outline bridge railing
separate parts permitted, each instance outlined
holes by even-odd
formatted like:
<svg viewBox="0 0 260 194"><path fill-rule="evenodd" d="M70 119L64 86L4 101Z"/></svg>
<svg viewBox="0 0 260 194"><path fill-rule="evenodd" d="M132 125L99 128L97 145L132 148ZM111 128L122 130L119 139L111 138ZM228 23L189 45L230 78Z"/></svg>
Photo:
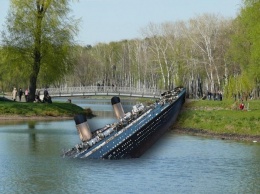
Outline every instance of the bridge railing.
<svg viewBox="0 0 260 194"><path fill-rule="evenodd" d="M67 96L92 95L113 95L111 94L120 95L124 95L129 96L133 95L140 96L144 96L159 97L160 95L163 91L161 90L150 88L142 88L126 87L106 86L83 86L79 87L68 87L52 88L48 88L48 91L51 96Z"/></svg>

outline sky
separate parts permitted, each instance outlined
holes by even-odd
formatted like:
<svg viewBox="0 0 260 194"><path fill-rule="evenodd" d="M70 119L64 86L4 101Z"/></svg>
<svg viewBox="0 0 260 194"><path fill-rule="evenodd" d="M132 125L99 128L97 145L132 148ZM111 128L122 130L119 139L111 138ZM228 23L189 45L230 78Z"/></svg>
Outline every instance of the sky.
<svg viewBox="0 0 260 194"><path fill-rule="evenodd" d="M186 21L199 15L206 13L211 14L216 14L228 18L235 18L239 12L243 0L80 0L77 2L71 3L72 15L77 19L81 19L79 27L79 32L75 40L81 45L94 45L98 43L108 43L112 41L119 41L127 39L142 38L141 30L150 24L150 23L159 24L166 22ZM5 22L9 6L9 0L1 0L0 11L0 31Z"/></svg>

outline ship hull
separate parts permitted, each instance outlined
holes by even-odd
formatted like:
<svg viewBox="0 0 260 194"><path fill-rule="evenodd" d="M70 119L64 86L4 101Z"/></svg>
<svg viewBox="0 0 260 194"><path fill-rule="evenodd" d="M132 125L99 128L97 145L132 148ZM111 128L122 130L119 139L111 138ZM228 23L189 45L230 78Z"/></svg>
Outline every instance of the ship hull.
<svg viewBox="0 0 260 194"><path fill-rule="evenodd" d="M113 159L134 158L138 158L158 140L175 122L183 104L185 101L185 89L179 95L178 99L177 99L172 103L168 105L163 105L147 113L120 131L114 133L110 137L103 141L98 143L90 149L81 152L72 156L75 158L105 159Z"/></svg>

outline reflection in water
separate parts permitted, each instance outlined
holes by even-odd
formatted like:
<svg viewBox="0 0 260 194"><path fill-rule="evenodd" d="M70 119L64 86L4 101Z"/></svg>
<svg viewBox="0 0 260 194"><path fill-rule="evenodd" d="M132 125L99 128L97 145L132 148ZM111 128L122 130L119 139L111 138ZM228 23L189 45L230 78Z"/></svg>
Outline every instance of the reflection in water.
<svg viewBox="0 0 260 194"><path fill-rule="evenodd" d="M66 171L71 169L71 167L62 165L63 160L61 157L62 149L74 144L74 142L78 141L77 136L74 132L75 128L74 121L69 121L39 121L16 124L0 125L0 163L1 161L0 170L0 193L38 193L42 191L44 192L51 193L57 191L57 193L66 193L67 191L62 189L67 186L63 184L69 184L70 180L75 176L73 172L66 173Z"/></svg>
<svg viewBox="0 0 260 194"><path fill-rule="evenodd" d="M113 112L109 111L94 111L94 113L97 117L102 118L115 118L115 114Z"/></svg>
<svg viewBox="0 0 260 194"><path fill-rule="evenodd" d="M36 122L34 121L29 121L28 124L28 128L31 129L35 129Z"/></svg>
<svg viewBox="0 0 260 194"><path fill-rule="evenodd" d="M36 135L35 131L30 131L29 134L29 147L31 152L36 152L37 150L37 144ZM34 121L29 121L28 124L28 129L31 130L35 130L35 128L36 122Z"/></svg>
<svg viewBox="0 0 260 194"><path fill-rule="evenodd" d="M72 99L72 103L73 103L84 108L91 108L92 111L103 111L101 112L109 111L109 112L113 111L113 109L111 103L110 97L103 99L79 98L74 98ZM125 111L130 111L132 107L138 100L139 99L130 100L132 99L121 99L121 102L123 107ZM54 98L51 100L56 101L66 102L67 100L67 98Z"/></svg>

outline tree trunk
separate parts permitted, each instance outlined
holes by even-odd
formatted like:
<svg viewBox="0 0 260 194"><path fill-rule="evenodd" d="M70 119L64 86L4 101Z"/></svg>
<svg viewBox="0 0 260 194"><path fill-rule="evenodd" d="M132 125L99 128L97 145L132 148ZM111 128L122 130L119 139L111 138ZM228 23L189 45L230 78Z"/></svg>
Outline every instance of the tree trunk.
<svg viewBox="0 0 260 194"><path fill-rule="evenodd" d="M29 93L28 98L28 102L31 102L35 101L36 84L37 80L36 76L31 76L30 79Z"/></svg>
<svg viewBox="0 0 260 194"><path fill-rule="evenodd" d="M35 99L36 88L38 73L39 75L41 60L41 47L42 41L41 43L42 33L42 22L44 11L43 13L44 9L41 9L40 5L37 6L38 11L38 15L36 21L37 26L36 27L35 39L34 54L34 61L32 69L32 72L30 76L29 95L28 101L32 103Z"/></svg>

